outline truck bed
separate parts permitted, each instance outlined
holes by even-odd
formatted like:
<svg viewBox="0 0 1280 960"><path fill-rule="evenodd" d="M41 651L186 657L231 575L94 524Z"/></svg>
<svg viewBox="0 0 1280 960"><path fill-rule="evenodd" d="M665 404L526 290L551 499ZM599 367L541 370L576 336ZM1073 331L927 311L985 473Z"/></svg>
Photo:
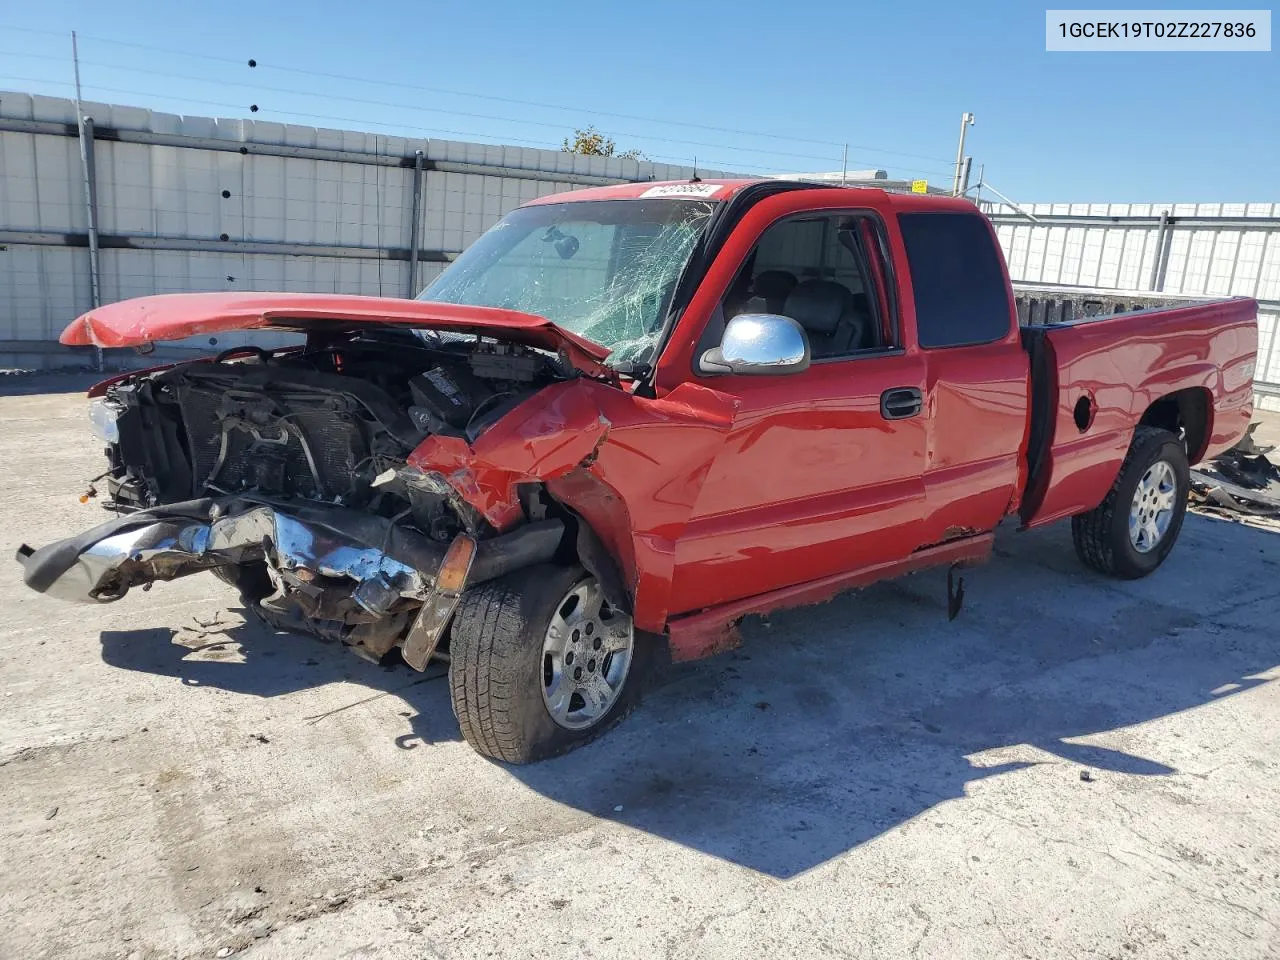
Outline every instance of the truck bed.
<svg viewBox="0 0 1280 960"><path fill-rule="evenodd" d="M1028 446L1029 479L1020 512L1024 526L1038 526L1097 507L1117 475L1138 423L1185 428L1189 459L1194 463L1234 446L1247 428L1253 409L1252 382L1257 348L1256 301L1244 297L1226 300L1127 312L1024 327L1021 336L1031 358L1032 380L1031 436Z"/></svg>

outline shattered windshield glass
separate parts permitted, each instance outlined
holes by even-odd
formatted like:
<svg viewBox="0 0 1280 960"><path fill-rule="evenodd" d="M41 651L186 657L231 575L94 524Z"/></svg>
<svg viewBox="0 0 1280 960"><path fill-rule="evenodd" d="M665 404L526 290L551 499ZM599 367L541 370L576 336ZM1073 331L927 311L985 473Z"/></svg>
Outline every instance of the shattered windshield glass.
<svg viewBox="0 0 1280 960"><path fill-rule="evenodd" d="M611 350L608 363L649 361L660 334L666 312L680 276L715 207L713 202L681 199L646 199L638 200L586 201L529 206L513 211L479 239L418 296L419 300L506 308L538 315Z"/></svg>

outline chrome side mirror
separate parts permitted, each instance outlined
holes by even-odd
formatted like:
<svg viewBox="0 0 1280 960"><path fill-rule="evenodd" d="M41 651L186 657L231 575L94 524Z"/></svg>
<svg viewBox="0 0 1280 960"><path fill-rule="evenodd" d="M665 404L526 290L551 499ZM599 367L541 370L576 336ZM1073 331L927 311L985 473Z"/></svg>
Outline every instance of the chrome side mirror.
<svg viewBox="0 0 1280 960"><path fill-rule="evenodd" d="M798 373L808 368L810 361L810 346L806 335L799 323L788 317L770 314L742 314L732 318L727 325L720 345L703 353L699 361L700 372L707 374L779 375Z"/></svg>

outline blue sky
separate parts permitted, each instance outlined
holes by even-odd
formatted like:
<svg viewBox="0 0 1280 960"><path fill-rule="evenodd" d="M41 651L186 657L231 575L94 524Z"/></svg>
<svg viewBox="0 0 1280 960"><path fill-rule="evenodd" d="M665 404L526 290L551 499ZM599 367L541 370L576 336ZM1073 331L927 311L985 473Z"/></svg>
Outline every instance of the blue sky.
<svg viewBox="0 0 1280 960"><path fill-rule="evenodd" d="M70 96L70 29L78 30L85 98L191 114L248 116L315 125L553 147L576 126L593 123L625 148L638 147L652 158L755 172L839 170L846 141L850 168L882 167L897 175L949 182L961 113L976 113L967 148L995 187L1021 201L1280 201L1280 54L1045 53L1043 4L916 1L911 4L743 0L730 4L671 2L573 4L500 0L476 3L385 0L362 4L290 0L188 4L169 2L11 2L0 22L0 88Z"/></svg>

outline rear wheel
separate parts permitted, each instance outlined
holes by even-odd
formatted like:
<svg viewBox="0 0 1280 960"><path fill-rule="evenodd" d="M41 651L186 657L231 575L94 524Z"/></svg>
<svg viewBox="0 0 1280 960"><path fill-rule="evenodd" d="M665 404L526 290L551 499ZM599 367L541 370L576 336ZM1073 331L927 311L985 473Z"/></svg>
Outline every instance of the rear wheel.
<svg viewBox="0 0 1280 960"><path fill-rule="evenodd" d="M540 565L476 587L464 594L452 623L450 645L450 687L454 712L465 739L481 754L511 763L527 763L560 753L585 743L618 722L634 705L649 658L649 638L637 635L630 616L609 604L597 580L577 567Z"/></svg>
<svg viewBox="0 0 1280 960"><path fill-rule="evenodd" d="M1106 499L1094 510L1072 518L1073 540L1077 554L1086 565L1100 572L1123 579L1136 579L1150 574L1162 563L1174 546L1183 524L1189 491L1189 468L1185 449L1181 441L1169 431L1147 426L1139 426L1122 467Z"/></svg>

